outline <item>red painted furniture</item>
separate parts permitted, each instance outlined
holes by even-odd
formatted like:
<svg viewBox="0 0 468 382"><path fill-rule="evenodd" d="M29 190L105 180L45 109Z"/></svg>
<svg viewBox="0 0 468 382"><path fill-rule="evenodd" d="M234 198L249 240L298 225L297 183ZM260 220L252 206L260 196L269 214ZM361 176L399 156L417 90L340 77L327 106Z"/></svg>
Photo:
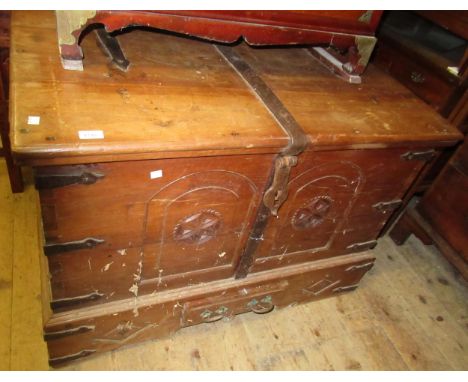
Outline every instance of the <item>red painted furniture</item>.
<svg viewBox="0 0 468 382"><path fill-rule="evenodd" d="M376 41L374 34L383 11L198 11L104 11L56 11L60 52L64 69L83 70L83 54L79 44L81 34L92 24L102 24L109 33L130 26L140 26L151 27L223 43L234 43L242 39L250 45L323 45L333 47L328 52L318 51L318 55L335 71L344 72L343 75L361 75L366 67ZM112 51L118 43L116 39L107 39L114 48L107 46L106 52ZM128 66L121 50L117 47L124 63L120 65L124 70Z"/></svg>

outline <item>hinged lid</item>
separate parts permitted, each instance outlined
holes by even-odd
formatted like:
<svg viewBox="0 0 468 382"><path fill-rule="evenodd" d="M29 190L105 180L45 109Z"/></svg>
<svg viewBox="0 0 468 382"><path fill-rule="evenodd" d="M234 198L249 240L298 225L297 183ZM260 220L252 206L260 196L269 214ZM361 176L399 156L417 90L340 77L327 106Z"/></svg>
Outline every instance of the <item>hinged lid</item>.
<svg viewBox="0 0 468 382"><path fill-rule="evenodd" d="M434 110L417 97L409 90L378 68L370 65L362 76L362 84L350 84L333 75L324 67L316 63L307 49L254 49L244 46L238 46L236 51L246 63L253 67L289 111L309 138L309 149L323 149L327 147L346 148L364 148L411 145L436 146L450 145L463 138L458 130L450 124Z"/></svg>
<svg viewBox="0 0 468 382"><path fill-rule="evenodd" d="M281 126L281 120L261 94L254 94L255 83L265 83L274 105L279 104L291 123L307 142L309 149L362 148L414 145L434 147L453 144L462 137L459 132L408 90L387 75L371 65L363 76L362 84L349 84L336 77L315 61L306 48L273 48L259 49L241 45L231 49L253 70L258 78L253 82L248 80L239 68L234 69L212 44L166 34L136 30L120 35L119 40L131 65L126 73L110 66L107 58L96 45L94 35L85 36L81 45L87 58L84 72L63 71L57 49L55 22L53 12L14 12L12 23L11 72L11 102L10 117L13 150L19 159L32 164L58 164L173 157L254 153L280 153L291 144L291 139Z"/></svg>
<svg viewBox="0 0 468 382"><path fill-rule="evenodd" d="M97 46L93 35L85 36L82 45L86 59L85 71L79 72L66 71L61 67L56 40L55 19L52 12L14 12L12 23L11 69L11 106L10 115L13 149L19 159L44 163L53 159L53 163L79 162L92 160L97 161L164 157L266 152L276 153L289 144L289 139L265 107L235 71L225 61L211 44L165 34L137 30L119 36L120 43L131 63L130 69L125 73L108 66L108 59Z"/></svg>

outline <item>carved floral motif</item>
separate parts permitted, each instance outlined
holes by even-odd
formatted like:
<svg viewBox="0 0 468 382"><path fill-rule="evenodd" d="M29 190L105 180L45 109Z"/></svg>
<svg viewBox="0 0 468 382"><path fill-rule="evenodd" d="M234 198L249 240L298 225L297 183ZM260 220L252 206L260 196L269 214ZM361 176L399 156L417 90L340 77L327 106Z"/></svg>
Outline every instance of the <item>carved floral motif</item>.
<svg viewBox="0 0 468 382"><path fill-rule="evenodd" d="M301 230L313 228L321 224L330 211L333 200L328 196L317 196L310 201L303 207L299 208L293 215L291 223L294 228L298 230Z"/></svg>
<svg viewBox="0 0 468 382"><path fill-rule="evenodd" d="M212 209L206 209L185 217L178 222L174 228L173 235L175 241L180 241L192 244L202 244L210 240L216 236L222 224L222 216L219 212Z"/></svg>

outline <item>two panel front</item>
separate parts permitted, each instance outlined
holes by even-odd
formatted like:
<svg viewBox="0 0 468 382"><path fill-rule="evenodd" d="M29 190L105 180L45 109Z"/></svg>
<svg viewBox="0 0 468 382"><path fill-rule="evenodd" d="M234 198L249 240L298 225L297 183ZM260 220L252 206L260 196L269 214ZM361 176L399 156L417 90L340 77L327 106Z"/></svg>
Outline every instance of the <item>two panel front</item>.
<svg viewBox="0 0 468 382"><path fill-rule="evenodd" d="M57 310L137 296L169 288L183 287L233 276L253 223L274 159L272 155L256 155L140 161L40 168L36 172L36 183L40 192L46 242L45 252L48 257L53 297L52 307Z"/></svg>
<svg viewBox="0 0 468 382"><path fill-rule="evenodd" d="M257 272L301 262L312 261L367 249L375 245L375 240L393 212L400 205L405 193L420 172L424 162L407 158L408 149L376 149L374 150L352 150L316 152L308 151L299 156L298 164L291 171L288 187L288 198L280 208L277 217L271 217L255 251L249 272Z"/></svg>

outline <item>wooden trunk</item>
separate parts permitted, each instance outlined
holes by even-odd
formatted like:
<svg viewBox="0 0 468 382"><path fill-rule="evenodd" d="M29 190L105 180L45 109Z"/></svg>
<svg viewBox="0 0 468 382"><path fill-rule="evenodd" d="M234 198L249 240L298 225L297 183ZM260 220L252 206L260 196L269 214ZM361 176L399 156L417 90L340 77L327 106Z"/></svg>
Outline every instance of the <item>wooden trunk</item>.
<svg viewBox="0 0 468 382"><path fill-rule="evenodd" d="M44 327L52 365L148 339L164 337L182 327L209 322L247 312L260 313L353 290L374 261L371 249L385 224L418 181L441 147L452 145L460 139L459 133L398 83L371 65L360 86L343 82L318 64L307 49L256 49L243 45L228 49L198 41L144 31L133 31L118 38L133 66L125 73L114 69L98 49L91 34L81 42L88 61L85 72L64 72L55 50L56 34L52 12L17 12L13 14L11 111L13 150L18 161L34 167L41 207L44 238Z"/></svg>
<svg viewBox="0 0 468 382"><path fill-rule="evenodd" d="M83 53L79 44L81 35L91 26L102 25L107 32L120 31L127 27L144 26L197 37L204 40L231 43L243 40L251 45L330 45L342 61L338 66L338 70L347 74L360 74L365 70L376 41L374 34L383 11L261 11L252 10L248 11L185 11L181 10L171 11L128 11L90 10L92 11L56 11L57 20L58 42L63 68L71 70L83 70ZM111 41L111 48L107 51L118 51L116 63L125 71L128 67L128 63L117 41L106 36L104 40Z"/></svg>

